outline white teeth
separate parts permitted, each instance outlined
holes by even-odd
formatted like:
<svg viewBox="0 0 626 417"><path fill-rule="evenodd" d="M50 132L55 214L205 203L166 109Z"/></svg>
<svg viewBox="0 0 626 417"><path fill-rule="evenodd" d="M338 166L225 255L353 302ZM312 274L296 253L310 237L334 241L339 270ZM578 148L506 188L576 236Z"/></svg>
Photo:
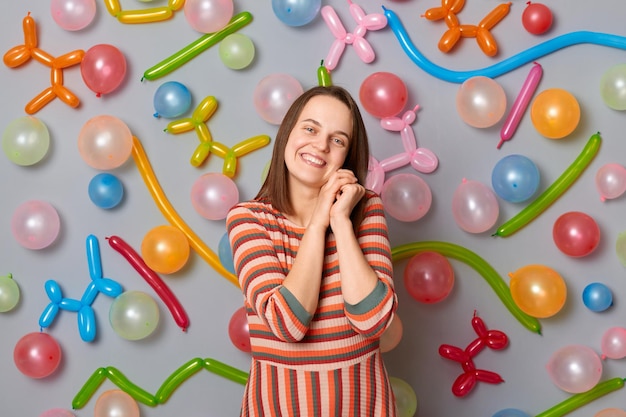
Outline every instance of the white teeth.
<svg viewBox="0 0 626 417"><path fill-rule="evenodd" d="M324 161L307 154L301 156L305 159L307 161L315 164L320 165L324 164Z"/></svg>

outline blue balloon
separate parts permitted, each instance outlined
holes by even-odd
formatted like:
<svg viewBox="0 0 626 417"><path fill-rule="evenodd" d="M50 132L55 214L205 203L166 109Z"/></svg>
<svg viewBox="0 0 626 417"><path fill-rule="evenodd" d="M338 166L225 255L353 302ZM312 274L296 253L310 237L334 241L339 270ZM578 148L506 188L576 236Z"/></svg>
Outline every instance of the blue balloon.
<svg viewBox="0 0 626 417"><path fill-rule="evenodd" d="M511 408L507 408L499 411L495 413L492 417L531 417L529 414L518 409Z"/></svg>
<svg viewBox="0 0 626 417"><path fill-rule="evenodd" d="M496 194L503 199L510 202L517 203L525 201L534 195L539 186L540 180L540 174L538 169L534 162L523 155L514 154L502 158L494 167L492 173L492 186Z"/></svg>
<svg viewBox="0 0 626 417"><path fill-rule="evenodd" d="M228 233L225 233L220 240L218 246L218 256L222 265L226 269L231 273L235 274L234 263L233 256L228 237Z"/></svg>
<svg viewBox="0 0 626 417"><path fill-rule="evenodd" d="M187 87L181 83L174 81L170 81L164 83L158 87L154 95L153 102L156 113L155 112L154 117L175 118L180 116L187 112L191 106L192 97Z"/></svg>
<svg viewBox="0 0 626 417"><path fill-rule="evenodd" d="M277 18L287 25L296 27L305 25L311 22L318 14L321 8L321 0L272 0L272 5L273 11Z"/></svg>
<svg viewBox="0 0 626 417"><path fill-rule="evenodd" d="M124 193L124 187L120 180L114 175L107 173L100 173L93 177L89 184L88 189L89 196L92 202L97 206L104 209L109 209L118 205L122 200Z"/></svg>
<svg viewBox="0 0 626 417"><path fill-rule="evenodd" d="M605 310L612 306L613 300L612 291L605 285L601 283L595 282L587 285L584 289L582 295L584 305L592 311L596 312L600 312Z"/></svg>

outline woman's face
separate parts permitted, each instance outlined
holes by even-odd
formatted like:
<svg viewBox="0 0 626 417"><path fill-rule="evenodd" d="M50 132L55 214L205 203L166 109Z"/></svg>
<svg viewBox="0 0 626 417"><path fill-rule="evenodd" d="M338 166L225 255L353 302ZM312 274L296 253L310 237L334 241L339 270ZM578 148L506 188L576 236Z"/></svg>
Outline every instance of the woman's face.
<svg viewBox="0 0 626 417"><path fill-rule="evenodd" d="M289 172L289 183L291 191L298 186L302 186L319 189L327 182L331 174L343 166L350 145L352 128L352 118L349 108L343 103L334 97L319 95L311 98L303 109L288 138L285 150L285 163Z"/></svg>

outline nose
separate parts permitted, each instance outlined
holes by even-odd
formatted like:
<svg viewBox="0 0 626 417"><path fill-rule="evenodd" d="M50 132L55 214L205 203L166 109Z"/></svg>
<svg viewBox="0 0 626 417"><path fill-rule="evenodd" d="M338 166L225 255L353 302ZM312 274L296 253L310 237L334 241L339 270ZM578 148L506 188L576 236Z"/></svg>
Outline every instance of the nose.
<svg viewBox="0 0 626 417"><path fill-rule="evenodd" d="M329 149L329 138L323 135L319 135L313 142L313 146L317 149L322 152L327 152Z"/></svg>

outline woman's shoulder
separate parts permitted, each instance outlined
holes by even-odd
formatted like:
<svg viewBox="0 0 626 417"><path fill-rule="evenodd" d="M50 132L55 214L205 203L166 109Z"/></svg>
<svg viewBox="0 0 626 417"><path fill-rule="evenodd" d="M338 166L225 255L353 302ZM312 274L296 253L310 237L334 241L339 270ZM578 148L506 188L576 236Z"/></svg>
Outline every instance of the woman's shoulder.
<svg viewBox="0 0 626 417"><path fill-rule="evenodd" d="M230 209L229 216L240 215L245 215L243 214L251 215L257 218L281 218L284 216L274 208L269 202L262 200L250 200L238 203Z"/></svg>

